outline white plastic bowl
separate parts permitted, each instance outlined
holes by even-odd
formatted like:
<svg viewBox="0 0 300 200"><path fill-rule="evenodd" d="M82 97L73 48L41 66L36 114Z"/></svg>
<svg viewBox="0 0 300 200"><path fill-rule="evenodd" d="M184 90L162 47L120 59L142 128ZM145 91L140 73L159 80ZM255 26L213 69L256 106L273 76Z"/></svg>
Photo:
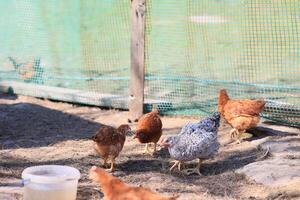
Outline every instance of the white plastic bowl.
<svg viewBox="0 0 300 200"><path fill-rule="evenodd" d="M27 168L22 172L22 176L24 187L24 200L75 200L77 195L77 189L78 181L80 177L80 172L76 169L72 167L56 165L43 165L39 166L35 166Z"/></svg>

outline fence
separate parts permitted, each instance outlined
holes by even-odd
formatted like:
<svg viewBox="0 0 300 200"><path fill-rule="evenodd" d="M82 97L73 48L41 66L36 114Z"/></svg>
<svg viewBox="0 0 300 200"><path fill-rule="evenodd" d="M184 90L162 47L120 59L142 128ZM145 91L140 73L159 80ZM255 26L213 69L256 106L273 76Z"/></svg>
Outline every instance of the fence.
<svg viewBox="0 0 300 200"><path fill-rule="evenodd" d="M0 8L3 19L0 23L1 36L0 41L0 89L4 91L12 91L16 93L86 104L136 110L138 116L143 108L149 110L152 104L157 104L163 114L170 115L205 115L215 110L218 90L225 87L233 98L265 98L268 102L262 116L273 120L299 126L300 124L300 2L293 0L198 0L177 1L173 0L133 0L132 9L130 0L91 1L75 0L57 1L59 0L45 1L32 0L10 1L0 2Z"/></svg>

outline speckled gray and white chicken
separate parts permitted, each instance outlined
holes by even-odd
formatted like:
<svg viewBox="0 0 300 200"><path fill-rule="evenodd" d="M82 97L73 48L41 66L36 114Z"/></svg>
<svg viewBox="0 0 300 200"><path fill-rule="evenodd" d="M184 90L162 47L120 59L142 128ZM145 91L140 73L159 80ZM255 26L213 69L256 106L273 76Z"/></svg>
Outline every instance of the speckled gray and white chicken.
<svg viewBox="0 0 300 200"><path fill-rule="evenodd" d="M168 136L163 139L162 140L160 145L168 148L171 158L176 160L174 165L169 170L173 170L177 165L180 172L183 162L192 160L199 159L199 162L196 168L187 169L182 171L183 173L188 174L196 173L201 175L199 170L202 160L208 159L212 157L217 153L219 148L218 135L218 130L220 122L220 113L214 113L213 115L204 119L197 123L193 123L185 125L181 130L179 134L174 136Z"/></svg>

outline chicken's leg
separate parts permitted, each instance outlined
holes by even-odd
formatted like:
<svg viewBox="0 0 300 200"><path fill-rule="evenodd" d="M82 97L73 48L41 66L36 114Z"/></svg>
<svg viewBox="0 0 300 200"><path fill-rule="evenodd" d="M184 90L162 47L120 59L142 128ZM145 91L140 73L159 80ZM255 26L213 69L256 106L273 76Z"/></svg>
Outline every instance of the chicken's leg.
<svg viewBox="0 0 300 200"><path fill-rule="evenodd" d="M103 158L103 166L106 167L108 166L107 159L108 158Z"/></svg>
<svg viewBox="0 0 300 200"><path fill-rule="evenodd" d="M148 143L147 143L143 152L143 154L147 154L154 155L154 154L156 151L156 143L154 143L154 151L152 152L149 148L150 144Z"/></svg>
<svg viewBox="0 0 300 200"><path fill-rule="evenodd" d="M236 129L234 128L230 131L231 139L235 140L236 141L232 144L240 144L242 141L242 139L240 139L241 133Z"/></svg>
<svg viewBox="0 0 300 200"><path fill-rule="evenodd" d="M154 143L154 149L152 154L153 156L156 152L157 143Z"/></svg>
<svg viewBox="0 0 300 200"><path fill-rule="evenodd" d="M238 144L242 143L243 139L247 139L253 137L253 135L249 133L243 132L245 131L241 132L238 130L234 128L234 130L233 128L230 132L231 136L232 139L236 139L236 142L234 142Z"/></svg>
<svg viewBox="0 0 300 200"><path fill-rule="evenodd" d="M146 143L145 148L143 152L145 154L149 154L150 153L149 148L149 143Z"/></svg>
<svg viewBox="0 0 300 200"><path fill-rule="evenodd" d="M111 160L111 165L110 169L106 170L109 172L113 172L115 169L115 160L113 157Z"/></svg>
<svg viewBox="0 0 300 200"><path fill-rule="evenodd" d="M196 167L194 168L190 168L182 171L182 173L187 174L185 175L195 174L199 174L197 175L202 176L202 174L200 172L200 167L202 162L200 158L199 160Z"/></svg>

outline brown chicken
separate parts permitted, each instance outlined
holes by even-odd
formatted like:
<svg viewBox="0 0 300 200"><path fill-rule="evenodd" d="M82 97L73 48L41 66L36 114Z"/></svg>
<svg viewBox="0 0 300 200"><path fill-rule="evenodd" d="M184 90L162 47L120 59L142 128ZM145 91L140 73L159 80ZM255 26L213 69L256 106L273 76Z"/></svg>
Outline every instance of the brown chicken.
<svg viewBox="0 0 300 200"><path fill-rule="evenodd" d="M102 189L103 192L106 200L173 200L177 199L178 196L174 197L164 197L159 194L153 192L149 189L148 189L141 187L137 187L129 186L123 182L119 179L109 174L104 170L100 168L93 166L90 170L90 178L95 182L99 184Z"/></svg>
<svg viewBox="0 0 300 200"><path fill-rule="evenodd" d="M40 59L30 59L28 62L24 63L17 63L16 59L12 58L13 57L8 57L9 59L12 63L15 69L18 73L21 78L25 80L27 80L33 78L40 69Z"/></svg>
<svg viewBox="0 0 300 200"><path fill-rule="evenodd" d="M95 149L99 154L103 160L104 164L104 166L107 166L107 160L111 160L111 166L109 170L110 172L114 171L115 167L115 159L119 154L124 146L126 135L130 135L132 133L130 128L129 126L124 124L124 125L119 126L117 129L113 127L104 125L100 128L92 138L95 143Z"/></svg>
<svg viewBox="0 0 300 200"><path fill-rule="evenodd" d="M249 138L253 136L250 134L246 134L245 131L250 128L255 127L258 123L260 119L259 114L263 109L266 102L262 100L250 100L246 99L244 100L234 99L236 100L230 99L225 89L221 89L219 94L218 105L218 110L221 114L224 119L234 128L230 132L231 138L236 138L238 143L240 143L243 136Z"/></svg>
<svg viewBox="0 0 300 200"><path fill-rule="evenodd" d="M161 119L160 119L158 110L155 107L151 112L143 115L138 121L137 127L136 129L134 138L138 138L139 142L142 143L146 143L144 153L149 153L153 155L156 151L156 146L162 134L162 124ZM154 148L153 152L150 152L149 147L149 143L154 143Z"/></svg>

